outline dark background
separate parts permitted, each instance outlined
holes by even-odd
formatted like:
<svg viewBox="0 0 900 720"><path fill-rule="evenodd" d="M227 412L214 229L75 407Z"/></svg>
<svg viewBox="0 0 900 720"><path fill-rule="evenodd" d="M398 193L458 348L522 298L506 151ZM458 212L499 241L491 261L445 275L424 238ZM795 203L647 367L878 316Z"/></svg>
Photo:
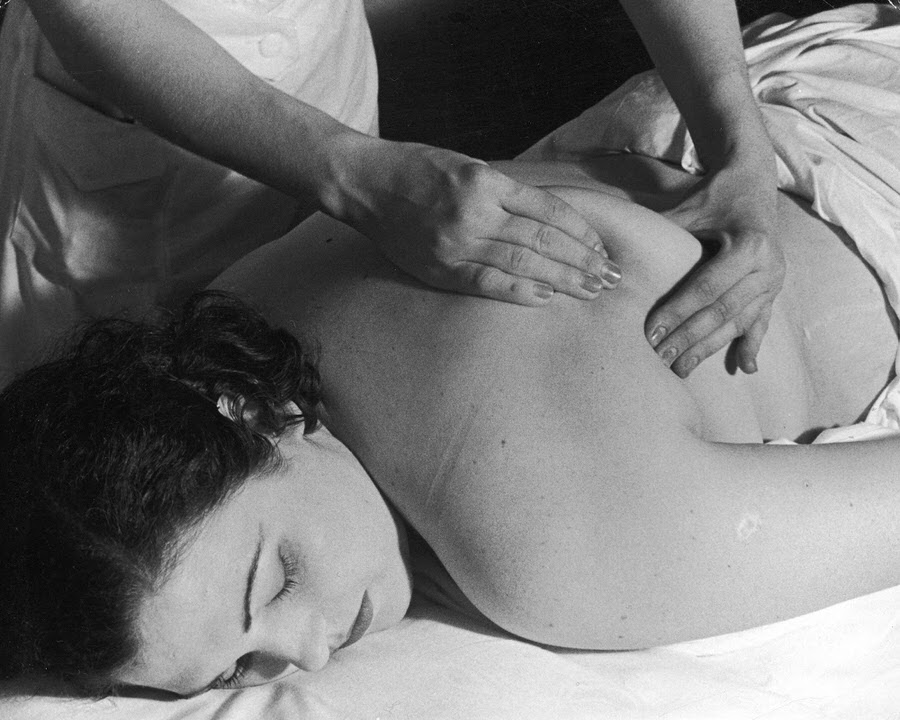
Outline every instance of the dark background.
<svg viewBox="0 0 900 720"><path fill-rule="evenodd" d="M651 68L651 63L618 0L393 0L407 6L403 13L379 12L376 2L370 16L380 68L381 87L380 96L382 136L391 139L415 140L446 147L488 160L512 157L619 86L633 74ZM774 11L798 17L852 3L838 0L737 0L742 25Z"/></svg>
<svg viewBox="0 0 900 720"><path fill-rule="evenodd" d="M510 158L617 87L630 76L650 67L650 61L617 0L367 0L381 73L381 134L388 139L413 140L446 147L488 160ZM846 0L737 0L742 24L777 10L797 17L851 3Z"/></svg>

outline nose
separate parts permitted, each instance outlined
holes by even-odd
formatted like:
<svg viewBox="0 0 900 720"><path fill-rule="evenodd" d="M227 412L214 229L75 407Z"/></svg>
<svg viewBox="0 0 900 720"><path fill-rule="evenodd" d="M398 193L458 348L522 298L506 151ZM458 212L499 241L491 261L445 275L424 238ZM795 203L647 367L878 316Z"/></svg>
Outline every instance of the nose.
<svg viewBox="0 0 900 720"><path fill-rule="evenodd" d="M261 638L256 655L260 661L275 668L289 664L306 671L313 672L323 669L331 657L331 651L328 641L325 620L319 615L305 617L301 622L274 626L267 630L265 637Z"/></svg>

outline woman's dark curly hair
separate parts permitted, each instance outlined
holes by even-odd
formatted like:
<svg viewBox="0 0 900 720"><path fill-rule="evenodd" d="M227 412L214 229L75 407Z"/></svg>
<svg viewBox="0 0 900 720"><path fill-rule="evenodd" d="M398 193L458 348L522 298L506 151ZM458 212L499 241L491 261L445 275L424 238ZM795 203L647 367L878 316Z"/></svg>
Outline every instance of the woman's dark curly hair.
<svg viewBox="0 0 900 720"><path fill-rule="evenodd" d="M271 440L293 425L304 422L304 433L316 429L320 386L315 363L290 333L272 328L258 313L224 294L202 293L189 300L178 315L158 323L106 320L90 325L62 357L22 374L0 394L0 679L37 674L67 681L83 693L98 695L115 691L114 674L134 659L138 648L135 624L139 602L165 578L186 532L218 506L250 476L270 469L279 459ZM228 399L233 420L224 417L216 405L222 396Z"/></svg>

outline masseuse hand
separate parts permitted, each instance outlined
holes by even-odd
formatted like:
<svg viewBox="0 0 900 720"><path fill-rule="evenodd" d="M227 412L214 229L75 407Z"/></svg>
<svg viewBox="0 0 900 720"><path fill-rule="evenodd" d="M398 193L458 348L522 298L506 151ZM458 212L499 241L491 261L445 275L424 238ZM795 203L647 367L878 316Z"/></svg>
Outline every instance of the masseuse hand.
<svg viewBox="0 0 900 720"><path fill-rule="evenodd" d="M587 300L596 298L602 289L615 287L620 277L618 268L608 260L601 238L572 207L550 193L519 183L479 161L451 151L418 144L392 142L370 138L358 138L348 186L354 188L349 210L341 218L372 239L384 255L408 273L435 287L530 306L547 304L556 292Z"/></svg>
<svg viewBox="0 0 900 720"><path fill-rule="evenodd" d="M677 290L649 315L645 327L647 338L660 356L681 377L685 377L701 362L737 338L735 357L738 367L746 373L756 372L756 357L767 329L773 302L783 283L786 265L781 250L772 237L777 198L773 159L761 154L743 162L733 159L716 172L710 172L673 208L663 214L699 238L719 245L715 256L697 268Z"/></svg>

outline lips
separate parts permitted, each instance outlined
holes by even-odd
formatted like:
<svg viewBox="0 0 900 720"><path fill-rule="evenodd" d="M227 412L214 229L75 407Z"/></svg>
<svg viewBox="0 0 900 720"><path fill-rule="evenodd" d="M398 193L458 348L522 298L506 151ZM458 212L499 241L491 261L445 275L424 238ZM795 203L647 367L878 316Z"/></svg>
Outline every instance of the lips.
<svg viewBox="0 0 900 720"><path fill-rule="evenodd" d="M374 613L372 604L367 592L364 592L362 599L360 608L353 625L347 638L339 649L347 647L355 643L365 634L372 622Z"/></svg>

